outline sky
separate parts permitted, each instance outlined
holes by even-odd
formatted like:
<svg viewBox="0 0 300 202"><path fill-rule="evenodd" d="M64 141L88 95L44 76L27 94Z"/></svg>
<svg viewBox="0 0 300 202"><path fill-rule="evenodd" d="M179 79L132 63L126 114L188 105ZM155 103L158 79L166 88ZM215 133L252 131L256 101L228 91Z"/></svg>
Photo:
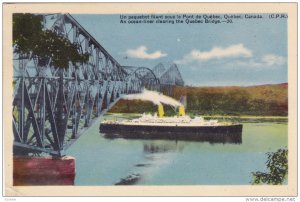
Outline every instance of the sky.
<svg viewBox="0 0 300 202"><path fill-rule="evenodd" d="M279 19L270 19L268 14L264 14L262 19L233 19L233 23L209 24L188 24L184 23L180 24L124 24L120 23L120 15L77 15L71 15L105 48L121 65L136 66L140 66L152 68L161 62L166 63L176 63L178 66L186 85L195 86L243 86L282 83L287 82L287 21L285 18Z"/></svg>

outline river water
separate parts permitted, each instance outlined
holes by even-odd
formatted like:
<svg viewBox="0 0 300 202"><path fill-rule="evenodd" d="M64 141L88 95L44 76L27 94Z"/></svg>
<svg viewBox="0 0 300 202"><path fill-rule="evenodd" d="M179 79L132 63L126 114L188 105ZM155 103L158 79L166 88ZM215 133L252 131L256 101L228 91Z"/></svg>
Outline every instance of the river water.
<svg viewBox="0 0 300 202"><path fill-rule="evenodd" d="M251 184L252 177L251 172L266 170L265 163L267 159L266 152L273 152L280 148L287 147L288 134L287 129L287 121L274 119L274 120L248 120L241 121L243 124L242 142L237 144L231 143L195 142L190 141L156 140L108 139L104 138L103 134L99 134L99 123L95 123L67 150L66 154L76 158L76 170L75 185L112 185L122 182L122 179L133 179L130 184L143 185L247 185ZM112 118L112 114L105 117Z"/></svg>

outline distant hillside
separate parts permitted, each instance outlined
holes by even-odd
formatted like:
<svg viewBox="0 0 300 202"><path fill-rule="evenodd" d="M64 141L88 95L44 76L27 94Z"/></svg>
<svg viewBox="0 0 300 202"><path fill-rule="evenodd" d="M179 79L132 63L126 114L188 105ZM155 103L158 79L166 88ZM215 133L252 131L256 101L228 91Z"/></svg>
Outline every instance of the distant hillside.
<svg viewBox="0 0 300 202"><path fill-rule="evenodd" d="M215 115L251 115L286 116L288 112L288 83L283 83L281 84L273 84L253 86L243 87L188 87L190 86L179 87L179 86L174 89L174 98L179 100L182 95L187 95L187 112L192 114ZM153 112L157 108L150 102L120 100L113 108L110 112L131 113ZM172 113L172 109L165 106L167 113Z"/></svg>

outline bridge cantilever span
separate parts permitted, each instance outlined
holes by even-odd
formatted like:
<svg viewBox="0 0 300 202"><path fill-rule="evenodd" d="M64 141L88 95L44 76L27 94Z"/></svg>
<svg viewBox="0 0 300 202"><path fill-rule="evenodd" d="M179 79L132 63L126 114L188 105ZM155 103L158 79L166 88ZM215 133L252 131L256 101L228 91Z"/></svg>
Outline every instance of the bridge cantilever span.
<svg viewBox="0 0 300 202"><path fill-rule="evenodd" d="M160 91L160 82L152 70L146 67L139 67L127 66L123 66L126 70L128 74L126 81L132 83L132 86L142 86L150 90Z"/></svg>
<svg viewBox="0 0 300 202"><path fill-rule="evenodd" d="M15 53L13 58L14 78L13 118L12 122L14 139L14 155L44 152L53 155L62 156L67 143L78 139L80 133L91 124L91 120L100 115L112 105L122 94L135 93L139 92L145 87L152 89L157 89L157 81L155 75L146 76L145 69L140 69L131 74L112 57L70 14L48 14L43 16L44 28L54 31L70 40L72 43L77 45L78 49L81 53L89 53L89 59L87 63L73 65L70 61L69 68L64 70L62 82L59 81L58 68L50 65L51 57L46 63L31 55L26 56ZM59 114L59 107L63 107L63 114Z"/></svg>

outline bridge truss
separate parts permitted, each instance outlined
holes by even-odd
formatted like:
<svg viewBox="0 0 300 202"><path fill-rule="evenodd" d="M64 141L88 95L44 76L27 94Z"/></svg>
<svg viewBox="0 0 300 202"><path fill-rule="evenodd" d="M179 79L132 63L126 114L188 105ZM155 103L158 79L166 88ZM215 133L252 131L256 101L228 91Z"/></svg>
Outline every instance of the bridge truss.
<svg viewBox="0 0 300 202"><path fill-rule="evenodd" d="M14 53L13 63L14 73L13 115L14 155L34 154L44 152L53 155L62 156L67 145L78 138L82 130L90 125L92 119L99 116L105 111L123 94L136 93L140 92L144 87L154 90L159 90L158 80L155 76L152 71L146 68L138 68L131 72L119 64L70 14L51 14L43 16L44 20L44 28L51 30L69 39L72 43L76 45L81 53L89 53L89 59L87 63L83 64L78 63L74 65L70 62L68 69L59 69L50 65L51 58L47 61L41 61L32 55L22 55Z"/></svg>

